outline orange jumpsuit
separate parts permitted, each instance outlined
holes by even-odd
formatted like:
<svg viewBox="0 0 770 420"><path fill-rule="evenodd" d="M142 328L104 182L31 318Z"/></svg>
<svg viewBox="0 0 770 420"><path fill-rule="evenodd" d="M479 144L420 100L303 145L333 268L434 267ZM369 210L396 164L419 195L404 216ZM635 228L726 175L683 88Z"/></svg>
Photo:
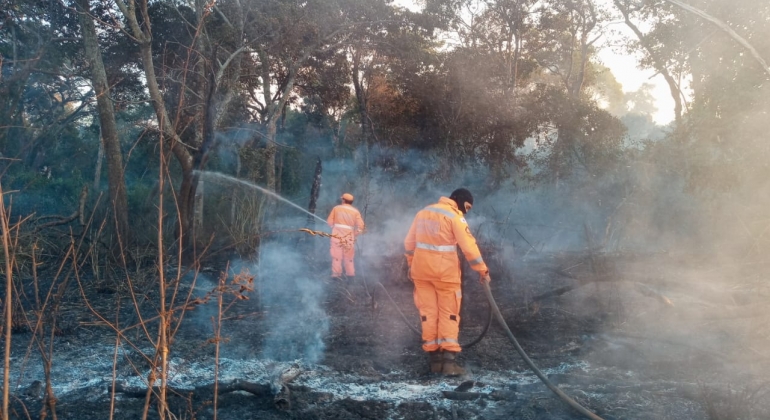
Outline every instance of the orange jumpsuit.
<svg viewBox="0 0 770 420"><path fill-rule="evenodd" d="M430 351L442 350L456 352L461 350L458 340L460 318L459 313L462 298L460 262L456 250L459 246L472 269L482 274L488 274L488 269L481 256L477 243L455 201L442 196L439 202L425 208L418 212L404 242L411 278L415 284L414 299L421 316L423 350Z"/></svg>
<svg viewBox="0 0 770 420"><path fill-rule="evenodd" d="M355 237L364 230L364 223L359 211L350 204L342 204L334 207L328 217L327 222L332 229L332 234L330 252L332 259L332 276L337 277L342 276L342 264L344 260L345 274L348 276L355 276L354 260L355 250Z"/></svg>

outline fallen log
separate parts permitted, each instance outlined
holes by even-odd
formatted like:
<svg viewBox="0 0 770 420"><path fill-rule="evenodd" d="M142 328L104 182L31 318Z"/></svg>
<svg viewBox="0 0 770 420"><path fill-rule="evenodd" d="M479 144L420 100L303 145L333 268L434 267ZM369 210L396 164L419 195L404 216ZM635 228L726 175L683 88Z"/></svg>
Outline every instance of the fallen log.
<svg viewBox="0 0 770 420"><path fill-rule="evenodd" d="M462 383L454 389L454 391L459 392L465 392L471 389L475 385L475 381L471 380L467 380Z"/></svg>
<svg viewBox="0 0 770 420"><path fill-rule="evenodd" d="M315 215L316 210L316 206L319 194L321 185L322 165L321 159L317 158L314 176L310 194L310 201L308 207L308 212ZM314 218L313 216L308 215L307 222L308 226L311 227L315 225Z"/></svg>
<svg viewBox="0 0 770 420"><path fill-rule="evenodd" d="M288 385L282 385L279 391L274 395L273 400L274 406L278 409L283 411L287 411L291 409L290 395L290 391Z"/></svg>
<svg viewBox="0 0 770 420"><path fill-rule="evenodd" d="M200 399L207 399L213 397L215 391L217 395L240 391L244 391L260 397L273 397L274 406L279 410L286 411L291 409L291 392L288 384L303 372L298 365L293 365L288 368L283 368L274 364L271 368L271 381L266 384L255 383L241 380L235 380L231 382L202 385L191 389L167 387L166 391L179 395L192 395ZM114 383L114 393L120 393L133 398L146 398L148 388L130 387L122 383ZM160 395L160 387L155 385L152 389L152 395ZM113 383L108 386L108 393L113 393Z"/></svg>
<svg viewBox="0 0 770 420"><path fill-rule="evenodd" d="M490 399L497 401L512 401L516 400L517 396L517 392L510 390L493 390L489 395Z"/></svg>
<svg viewBox="0 0 770 420"><path fill-rule="evenodd" d="M217 390L218 395L239 391L244 391L252 394L256 396L272 396L273 394L270 384L262 384L239 380L228 383L219 383ZM109 384L107 387L108 392L122 393L124 395L131 398L145 398L148 388L134 387L119 382L114 384ZM214 391L214 383L191 388L187 388L167 387L167 391L179 395L186 395L193 394L197 396L201 396L213 395ZM152 389L153 394L159 394L160 390L160 386L154 386Z"/></svg>
<svg viewBox="0 0 770 420"><path fill-rule="evenodd" d="M280 410L287 411L291 409L290 396L290 392L288 384L302 373L301 369L297 365L293 365L287 369L286 369L275 366L272 373L272 378L270 386L274 396L273 400L274 406Z"/></svg>
<svg viewBox="0 0 770 420"><path fill-rule="evenodd" d="M217 395L221 395L238 391L244 391L258 397L268 398L272 397L276 408L283 411L291 409L289 387L284 383L276 394L272 384L264 384L256 383L240 380L236 380L228 383L219 383L217 389ZM167 393L171 393L182 396L194 396L199 399L204 400L212 397L214 393L214 383L190 388L167 387ZM122 383L114 383L114 393L120 393L131 398L145 398L147 393L147 388L136 387L132 387ZM152 389L152 395L160 395L160 387L155 385ZM106 386L109 393L113 393L113 384Z"/></svg>

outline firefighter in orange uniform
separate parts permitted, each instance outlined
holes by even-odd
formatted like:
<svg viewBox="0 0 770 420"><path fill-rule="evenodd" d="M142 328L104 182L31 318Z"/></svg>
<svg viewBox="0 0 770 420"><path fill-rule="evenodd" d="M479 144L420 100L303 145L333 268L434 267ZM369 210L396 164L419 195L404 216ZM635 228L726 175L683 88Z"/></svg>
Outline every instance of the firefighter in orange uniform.
<svg viewBox="0 0 770 420"><path fill-rule="evenodd" d="M354 198L352 194L346 193L340 197L342 203L333 208L327 219L327 223L332 229L332 234L330 252L332 259L332 278L342 278L343 261L346 276L351 277L355 276L354 258L355 252L355 237L364 231L364 222L359 211L352 205Z"/></svg>
<svg viewBox="0 0 770 420"><path fill-rule="evenodd" d="M459 313L462 299L460 261L456 252L458 244L471 268L479 273L481 282L490 282L488 269L482 258L475 239L471 233L464 216L473 206L473 197L467 189L461 188L454 191L449 198L441 197L438 203L426 207L417 213L404 242L410 277L414 284L414 300L421 317L423 350L429 353L430 372L453 376L463 375L466 371L456 364L456 356L461 350L458 340L460 318Z"/></svg>

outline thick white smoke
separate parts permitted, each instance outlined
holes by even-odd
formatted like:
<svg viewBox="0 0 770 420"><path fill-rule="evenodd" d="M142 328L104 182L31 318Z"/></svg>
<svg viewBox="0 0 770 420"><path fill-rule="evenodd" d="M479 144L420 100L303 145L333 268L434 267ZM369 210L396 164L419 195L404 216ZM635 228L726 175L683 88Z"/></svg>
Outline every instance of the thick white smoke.
<svg viewBox="0 0 770 420"><path fill-rule="evenodd" d="M312 275L316 271L296 248L277 242L264 242L260 249L260 261L257 269L259 298L265 313L264 321L269 325L262 350L262 357L274 360L290 360L301 359L313 363L318 362L324 354L324 338L329 329L329 319L323 307L324 284Z"/></svg>

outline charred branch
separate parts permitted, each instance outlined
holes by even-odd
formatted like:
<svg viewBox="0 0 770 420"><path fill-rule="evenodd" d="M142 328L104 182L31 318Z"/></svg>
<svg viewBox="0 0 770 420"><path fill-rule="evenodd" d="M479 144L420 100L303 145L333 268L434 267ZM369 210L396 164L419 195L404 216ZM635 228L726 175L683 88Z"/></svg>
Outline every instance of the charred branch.
<svg viewBox="0 0 770 420"><path fill-rule="evenodd" d="M320 191L322 170L322 163L320 158L318 158L316 164L312 186L311 185L310 200L308 210L311 213L315 215L318 196ZM314 219L310 216L308 216L308 224L312 224Z"/></svg>
<svg viewBox="0 0 770 420"><path fill-rule="evenodd" d="M273 374L273 379L267 384L256 383L238 379L224 384L219 382L200 386L190 389L166 387L166 391L180 396L191 396L197 399L208 400L214 396L240 391L244 391L258 397L268 398L272 397L275 408L280 410L287 411L291 409L291 392L288 384L302 373L296 365L287 370L276 370ZM162 390L160 386L154 386L150 389L143 387L132 387L122 383L116 383L108 386L108 393L119 393L132 398L146 398L149 390L151 395L161 395Z"/></svg>
<svg viewBox="0 0 770 420"><path fill-rule="evenodd" d="M217 394L220 395L240 391L244 391L259 397L268 397L274 395L270 384L262 384L239 380L228 383L218 383ZM168 387L169 392L179 395L194 395L200 398L206 398L214 395L214 384L210 384L189 389ZM114 388L111 383L107 388L108 392L120 393L131 398L145 398L148 388L132 387L122 383L115 383ZM153 394L160 394L160 386L154 386L152 389Z"/></svg>
<svg viewBox="0 0 770 420"><path fill-rule="evenodd" d="M448 399L453 400L466 401L471 400L475 400L484 396L488 396L486 394L474 392L469 392L447 391L442 391L443 396Z"/></svg>
<svg viewBox="0 0 770 420"><path fill-rule="evenodd" d="M228 383L222 383L212 384L200 386L190 389L168 387L167 392L181 396L191 396L197 399L205 400L213 397L215 390L217 395L225 394L240 391L247 392L257 397L264 398L272 398L277 409L285 411L290 410L291 406L290 401L290 394L289 385L283 384L276 394L272 384L264 384L256 383L240 380L236 380ZM122 383L109 384L106 391L111 392L120 393L127 397L141 399L146 397L148 388L132 387ZM160 395L161 390L161 386L152 386L152 395Z"/></svg>

